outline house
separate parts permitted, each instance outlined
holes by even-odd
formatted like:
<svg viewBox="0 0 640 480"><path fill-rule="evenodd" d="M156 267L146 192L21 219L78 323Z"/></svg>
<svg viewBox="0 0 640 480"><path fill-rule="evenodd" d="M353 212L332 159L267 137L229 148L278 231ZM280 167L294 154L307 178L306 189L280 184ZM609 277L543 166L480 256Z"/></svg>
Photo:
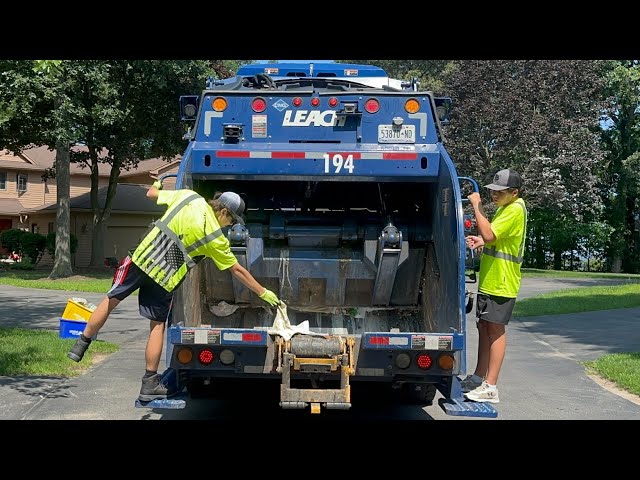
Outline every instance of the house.
<svg viewBox="0 0 640 480"><path fill-rule="evenodd" d="M55 231L57 200L57 188L55 179L42 180L44 172L53 166L56 152L44 147L25 150L18 156L6 151L0 151L0 232L7 229L16 228L44 234ZM179 156L170 161L156 158L140 161L137 168L121 172L116 196L113 200L111 216L107 222L105 241L105 256L123 257L147 229L150 222L159 217L164 210L146 198L147 187L164 174L176 173L181 160ZM90 261L92 216L90 202L90 171L72 162L70 181L70 209L71 231L78 239L78 250L72 257L72 266L81 268L87 267ZM99 202L103 206L111 168L109 164L99 164ZM169 178L164 183L164 188L175 188L175 178ZM46 254L39 264L45 266L52 264L52 259Z"/></svg>

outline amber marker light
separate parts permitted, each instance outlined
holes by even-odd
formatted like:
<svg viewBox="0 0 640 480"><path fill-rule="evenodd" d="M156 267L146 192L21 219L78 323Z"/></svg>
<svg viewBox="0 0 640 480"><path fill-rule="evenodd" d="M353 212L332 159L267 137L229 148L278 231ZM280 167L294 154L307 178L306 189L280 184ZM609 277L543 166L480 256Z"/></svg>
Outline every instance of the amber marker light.
<svg viewBox="0 0 640 480"><path fill-rule="evenodd" d="M449 354L442 354L438 359L438 365L441 369L446 370L451 370L454 368L455 362L453 355Z"/></svg>
<svg viewBox="0 0 640 480"><path fill-rule="evenodd" d="M419 111L420 109L420 103L415 99L410 99L405 102L405 110L409 113L415 113Z"/></svg>
<svg viewBox="0 0 640 480"><path fill-rule="evenodd" d="M178 350L176 356L178 361L182 364L187 364L191 362L193 358L193 353L191 349L189 348L183 347L179 349Z"/></svg>
<svg viewBox="0 0 640 480"><path fill-rule="evenodd" d="M216 97L213 101L212 103L212 107L214 111L221 112L227 109L227 100L221 97Z"/></svg>

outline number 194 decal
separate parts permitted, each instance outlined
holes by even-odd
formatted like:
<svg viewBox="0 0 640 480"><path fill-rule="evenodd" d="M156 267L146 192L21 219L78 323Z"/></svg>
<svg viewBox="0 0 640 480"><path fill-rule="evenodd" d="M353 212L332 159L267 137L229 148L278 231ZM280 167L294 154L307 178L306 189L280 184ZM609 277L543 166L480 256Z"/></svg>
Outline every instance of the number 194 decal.
<svg viewBox="0 0 640 480"><path fill-rule="evenodd" d="M331 158L329 154L324 154L324 173L333 173L337 174L344 170L351 174L352 174L354 170L353 155L349 154L346 159L340 154L334 154Z"/></svg>

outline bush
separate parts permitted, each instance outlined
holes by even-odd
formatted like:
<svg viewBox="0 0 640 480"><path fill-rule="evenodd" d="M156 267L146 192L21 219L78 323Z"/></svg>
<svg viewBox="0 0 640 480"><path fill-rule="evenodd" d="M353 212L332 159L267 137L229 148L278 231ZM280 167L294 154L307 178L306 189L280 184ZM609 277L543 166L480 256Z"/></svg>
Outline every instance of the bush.
<svg viewBox="0 0 640 480"><path fill-rule="evenodd" d="M56 236L55 232L50 232L46 237L46 251L50 254L52 258L55 258L55 248ZM70 234L70 252L72 255L77 251L78 245L78 239L74 234Z"/></svg>
<svg viewBox="0 0 640 480"><path fill-rule="evenodd" d="M30 259L31 263L37 264L40 260L45 251L46 243L46 238L44 235L36 233L25 232L21 237L21 252Z"/></svg>
<svg viewBox="0 0 640 480"><path fill-rule="evenodd" d="M8 230L4 230L0 235L0 242L4 248L8 249L10 253L13 252L21 253L22 249L21 238L29 232L17 229L10 229Z"/></svg>
<svg viewBox="0 0 640 480"><path fill-rule="evenodd" d="M10 264L9 268L15 270L33 270L35 269L35 265L28 260L24 260L22 261L17 262Z"/></svg>

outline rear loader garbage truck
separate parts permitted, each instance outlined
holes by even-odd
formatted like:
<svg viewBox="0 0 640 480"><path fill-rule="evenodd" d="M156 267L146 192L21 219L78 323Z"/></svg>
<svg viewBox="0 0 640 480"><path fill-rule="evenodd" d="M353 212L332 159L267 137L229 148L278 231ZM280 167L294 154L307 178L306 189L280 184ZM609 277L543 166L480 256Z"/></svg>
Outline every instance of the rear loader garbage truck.
<svg viewBox="0 0 640 480"><path fill-rule="evenodd" d="M245 224L236 223L222 229L237 259L263 285L283 300L279 308L269 307L225 270L221 271L208 259L200 260L175 292L167 330L165 381L175 382L181 394L170 398L136 403L139 408L184 408L191 398L232 383L268 382L275 385L273 402L283 409L306 409L313 414L328 409L349 410L358 390L371 385L394 392L389 398L430 406L439 390L439 406L450 415L496 417L493 406L464 400L459 379L466 371L466 313L471 310L473 296L467 290L471 254L464 243L466 225L464 188L479 189L473 179L459 176L445 148L441 128L451 101L420 90L417 82L392 79L378 66L349 64L275 63L243 65L231 79L210 80L201 95L180 97L181 117L190 123L188 142L176 178L176 188L191 189L210 199L215 192L234 191L246 201Z"/></svg>

